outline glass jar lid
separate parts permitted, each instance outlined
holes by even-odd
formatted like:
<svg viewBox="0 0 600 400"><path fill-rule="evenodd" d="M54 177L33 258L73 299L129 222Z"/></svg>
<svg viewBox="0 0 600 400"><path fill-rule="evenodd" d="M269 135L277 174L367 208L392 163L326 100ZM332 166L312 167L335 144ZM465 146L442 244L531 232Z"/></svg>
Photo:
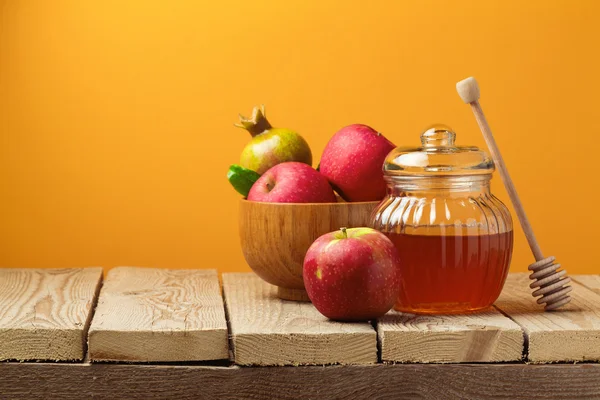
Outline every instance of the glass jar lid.
<svg viewBox="0 0 600 400"><path fill-rule="evenodd" d="M458 176L491 174L494 170L494 163L486 152L474 146L455 146L456 134L449 127L442 125L435 125L421 134L422 147L398 147L388 154L383 165L384 174L390 176Z"/></svg>

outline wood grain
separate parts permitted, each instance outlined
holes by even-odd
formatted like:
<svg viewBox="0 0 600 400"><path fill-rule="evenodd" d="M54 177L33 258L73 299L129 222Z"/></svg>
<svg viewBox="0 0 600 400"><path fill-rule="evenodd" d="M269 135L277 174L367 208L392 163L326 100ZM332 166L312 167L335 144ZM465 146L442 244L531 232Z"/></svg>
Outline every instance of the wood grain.
<svg viewBox="0 0 600 400"><path fill-rule="evenodd" d="M600 360L600 295L576 283L573 283L572 301L562 309L552 312L544 312L529 295L530 291L528 274L523 273L509 275L503 291L495 305L521 326L527 335L528 343L528 360L537 363L564 361L579 361Z"/></svg>
<svg viewBox="0 0 600 400"><path fill-rule="evenodd" d="M0 363L0 392L3 398L14 400L60 399L67 400L86 398L115 400L126 399L139 399L150 400L175 398L179 400L214 399L251 399L255 400L278 399L282 400L305 399L389 400L402 399L443 400L461 399L465 400L484 399L508 400L519 399L562 399L566 400L587 399L600 399L600 364L556 365L495 364L413 364L312 367L237 367L221 368L197 366L86 364L36 364Z"/></svg>
<svg viewBox="0 0 600 400"><path fill-rule="evenodd" d="M385 362L448 363L467 362L492 362L521 360L523 352L524 338L523 332L517 324L494 309L482 313L463 315L444 315L438 316L406 314L398 312L390 312L378 320L377 329L381 345L381 359Z"/></svg>
<svg viewBox="0 0 600 400"><path fill-rule="evenodd" d="M283 289L277 294L283 299L309 301L304 288L302 275L303 261L309 246L323 234L345 227L357 227L368 226L371 213L379 202L289 204L285 203L264 203L241 200L239 212L239 229L242 250L247 263L253 271L266 281Z"/></svg>
<svg viewBox="0 0 600 400"><path fill-rule="evenodd" d="M591 290L600 295L600 275L575 275L571 277L577 282Z"/></svg>
<svg viewBox="0 0 600 400"><path fill-rule="evenodd" d="M233 350L236 363L242 365L293 365L316 364L356 364L377 362L377 343L376 332L369 323L340 323L329 320L320 314L312 304L282 300L276 297L276 289L251 273L223 274L224 292L229 319Z"/></svg>
<svg viewBox="0 0 600 400"><path fill-rule="evenodd" d="M227 329L223 303L216 270L172 270L148 268L119 267L109 271L99 298L97 309L89 331L89 353L92 361L187 361L224 359L228 358Z"/></svg>
<svg viewBox="0 0 600 400"><path fill-rule="evenodd" d="M54 269L6 269L0 269L0 360L14 359L19 360L82 360L85 350L85 339L94 304L102 277L102 268Z"/></svg>

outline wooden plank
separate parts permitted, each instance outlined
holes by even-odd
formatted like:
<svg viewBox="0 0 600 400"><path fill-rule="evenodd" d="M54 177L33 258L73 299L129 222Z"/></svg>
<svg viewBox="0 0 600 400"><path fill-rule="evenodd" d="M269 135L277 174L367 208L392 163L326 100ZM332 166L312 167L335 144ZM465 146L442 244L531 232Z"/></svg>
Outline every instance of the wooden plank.
<svg viewBox="0 0 600 400"><path fill-rule="evenodd" d="M559 310L552 312L544 312L531 296L529 287L530 281L526 273L509 274L503 292L495 305L521 326L527 335L528 343L528 360L535 363L566 361L595 361L600 360L600 296L592 291L576 283L573 283L572 302Z"/></svg>
<svg viewBox="0 0 600 400"><path fill-rule="evenodd" d="M600 294L600 275L575 275L571 277L579 283L598 294Z"/></svg>
<svg viewBox="0 0 600 400"><path fill-rule="evenodd" d="M229 318L235 362L241 365L296 365L319 364L356 364L377 362L377 339L375 330L369 323L342 323L329 320L323 316L309 303L282 300L276 297L276 288L266 283L252 273L223 274L224 292Z"/></svg>
<svg viewBox="0 0 600 400"><path fill-rule="evenodd" d="M417 364L286 367L240 367L220 368L200 366L85 364L66 364L0 363L0 392L3 398L15 400L57 399L68 400L86 398L115 400L124 399L157 399L176 398L180 400L205 399L244 399L263 400L276 398L281 400L304 399L367 399L371 400L400 399L446 400L457 399L468 400L490 398L499 400L518 399L600 399L600 364L552 365L498 364Z"/></svg>
<svg viewBox="0 0 600 400"><path fill-rule="evenodd" d="M62 361L83 359L85 348L85 338L102 277L102 268L80 268L76 269L0 269L0 360L53 360Z"/></svg>
<svg viewBox="0 0 600 400"><path fill-rule="evenodd" d="M228 358L227 328L223 304L216 270L172 270L148 268L118 267L109 271L99 298L97 309L89 331L89 352L91 361L190 361L224 359Z"/></svg>
<svg viewBox="0 0 600 400"><path fill-rule="evenodd" d="M437 316L406 314L398 312L391 312L378 320L377 329L381 345L381 357L384 362L450 363L467 362L485 362L516 361L522 359L524 340L523 332L517 324L494 309L481 313L465 315L443 315Z"/></svg>

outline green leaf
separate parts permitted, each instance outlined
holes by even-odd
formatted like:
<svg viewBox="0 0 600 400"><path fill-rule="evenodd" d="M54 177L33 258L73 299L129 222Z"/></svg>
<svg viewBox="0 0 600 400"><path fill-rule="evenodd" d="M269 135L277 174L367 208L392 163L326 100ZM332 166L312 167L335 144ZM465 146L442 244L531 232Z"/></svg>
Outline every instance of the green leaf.
<svg viewBox="0 0 600 400"><path fill-rule="evenodd" d="M239 165L231 165L227 173L227 177L229 181L236 191L242 195L242 196L247 197L248 193L255 182L260 178L260 174L252 170L243 167Z"/></svg>

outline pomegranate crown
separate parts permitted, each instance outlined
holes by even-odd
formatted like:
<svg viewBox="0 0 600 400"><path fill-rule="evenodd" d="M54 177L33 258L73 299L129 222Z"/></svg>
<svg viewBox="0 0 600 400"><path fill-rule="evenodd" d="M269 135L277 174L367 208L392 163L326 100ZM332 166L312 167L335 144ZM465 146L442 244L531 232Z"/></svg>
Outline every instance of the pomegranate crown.
<svg viewBox="0 0 600 400"><path fill-rule="evenodd" d="M264 105L260 105L254 107L250 118L247 118L240 114L239 115L240 123L233 124L237 127L242 128L248 131L253 137L262 133L272 128L266 117L265 107Z"/></svg>

